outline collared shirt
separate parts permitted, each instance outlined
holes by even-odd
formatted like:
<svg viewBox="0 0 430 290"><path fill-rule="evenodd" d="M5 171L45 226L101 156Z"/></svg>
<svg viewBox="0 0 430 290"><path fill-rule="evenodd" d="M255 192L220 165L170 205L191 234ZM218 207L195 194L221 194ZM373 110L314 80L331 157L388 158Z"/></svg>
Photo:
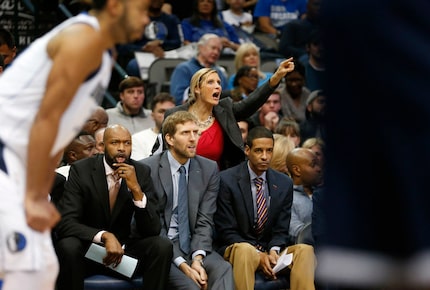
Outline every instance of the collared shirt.
<svg viewBox="0 0 430 290"><path fill-rule="evenodd" d="M250 167L249 164L249 160L248 162L248 168L250 177L250 181L252 194L253 203L254 215L254 223L258 222L257 221L257 210L256 191L256 187L254 179L259 177L263 179L263 189L264 195L266 199L266 203L268 208L270 207L270 196L268 192L268 189L266 177L266 172L263 172L262 175L258 176L255 173Z"/></svg>
<svg viewBox="0 0 430 290"><path fill-rule="evenodd" d="M114 169L111 168L107 163L105 157L103 159L105 171L108 187L109 190L113 185L114 187L114 182L109 176L114 174ZM122 178L119 178L119 182L121 185L122 179Z"/></svg>
<svg viewBox="0 0 430 290"><path fill-rule="evenodd" d="M180 172L179 174L179 169L181 165L171 154L169 150L167 153L168 159L170 166L170 170L172 174L173 193L172 206L172 217L170 222L170 226L167 234L169 239L174 240L178 239L178 219L177 221L178 216L177 212L178 198L178 187ZM188 182L189 160L183 165L186 170L186 178Z"/></svg>
<svg viewBox="0 0 430 290"><path fill-rule="evenodd" d="M169 239L174 240L178 239L178 222L177 209L175 213L175 208L176 210L178 203L178 193L179 175L180 177L179 168L182 166L184 166L186 170L186 178L188 184L188 175L189 169L190 159L184 164L180 164L172 155L168 150L167 155L170 166L170 170L172 174L173 192L172 209L172 215L168 231L168 235ZM181 257L177 257L174 261L175 264L178 268L181 263L186 262L185 258ZM206 256L206 251L202 250L197 250L192 253L192 258L198 255Z"/></svg>
<svg viewBox="0 0 430 290"><path fill-rule="evenodd" d="M111 178L108 176L114 173L114 169L110 167L108 163L106 161L105 157L103 157L103 160L106 177L108 186L108 190L112 185L113 187L113 182ZM135 206L141 208L145 208L147 203L147 199L145 194L144 193L142 200L138 200L136 201L133 199ZM93 238L93 242L98 243L102 243L102 242L101 238L103 233L107 231L101 230L103 231L98 232ZM121 185L122 179L120 177L119 182Z"/></svg>
<svg viewBox="0 0 430 290"><path fill-rule="evenodd" d="M250 179L251 188L253 201L254 217L254 225L257 221L257 208L256 195L256 191L257 191L254 179L259 177L263 179L263 188L264 194L266 198L266 202L268 210L269 212L270 206L270 202L271 200L267 183L266 175L266 171L265 171L259 176L257 176L255 172L250 168L249 161L247 163ZM279 253L281 247L277 246L272 246L269 250L274 250Z"/></svg>
<svg viewBox="0 0 430 290"><path fill-rule="evenodd" d="M312 196L308 195L304 190L303 185L293 185L293 200L291 212L291 217L289 230L289 234L293 237L297 237L301 229L308 223L312 222L312 217L313 205Z"/></svg>

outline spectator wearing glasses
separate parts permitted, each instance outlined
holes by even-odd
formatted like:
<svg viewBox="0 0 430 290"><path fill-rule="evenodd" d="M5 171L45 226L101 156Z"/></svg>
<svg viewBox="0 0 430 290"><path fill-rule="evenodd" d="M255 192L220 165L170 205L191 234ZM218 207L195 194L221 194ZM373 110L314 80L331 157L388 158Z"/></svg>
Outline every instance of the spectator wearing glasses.
<svg viewBox="0 0 430 290"><path fill-rule="evenodd" d="M249 66L245 65L240 68L235 76L233 84L233 89L224 91L223 90L222 97L230 96L234 101L239 101L248 97L250 93L251 93L257 88L258 84L259 75L257 67Z"/></svg>

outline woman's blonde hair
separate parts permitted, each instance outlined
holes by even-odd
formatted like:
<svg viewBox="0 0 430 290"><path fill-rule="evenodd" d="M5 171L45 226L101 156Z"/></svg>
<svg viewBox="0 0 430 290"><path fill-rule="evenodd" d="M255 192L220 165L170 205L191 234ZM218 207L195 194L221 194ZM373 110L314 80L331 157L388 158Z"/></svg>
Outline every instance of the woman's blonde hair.
<svg viewBox="0 0 430 290"><path fill-rule="evenodd" d="M305 148L311 149L314 146L319 145L323 150L325 147L325 143L323 139L316 137L312 137L307 139L303 142L302 147Z"/></svg>
<svg viewBox="0 0 430 290"><path fill-rule="evenodd" d="M284 135L275 133L274 135L273 133L274 139L274 145L272 157L270 163L270 168L282 172L287 173L286 160L288 153L295 148L295 145L293 141L288 137Z"/></svg>
<svg viewBox="0 0 430 290"><path fill-rule="evenodd" d="M246 43L242 43L238 48L235 55L234 62L235 68L237 72L242 66L244 66L243 60L246 54L252 52L250 51L254 51L257 53L259 61L257 66L257 70L260 77L264 77L264 75L260 70L260 50L258 46L257 46L253 43L248 42Z"/></svg>
<svg viewBox="0 0 430 290"><path fill-rule="evenodd" d="M211 68L203 68L199 70L192 76L190 83L189 94L188 102L190 105L196 102L197 98L195 91L196 88L200 88L203 81L205 81L210 74L214 73L218 74L219 73L215 70Z"/></svg>

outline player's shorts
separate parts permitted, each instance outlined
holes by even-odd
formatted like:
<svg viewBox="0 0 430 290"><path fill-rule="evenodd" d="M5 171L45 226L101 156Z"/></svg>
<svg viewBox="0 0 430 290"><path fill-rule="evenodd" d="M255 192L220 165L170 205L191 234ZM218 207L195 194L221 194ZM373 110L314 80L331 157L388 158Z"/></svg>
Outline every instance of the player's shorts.
<svg viewBox="0 0 430 290"><path fill-rule="evenodd" d="M50 231L41 232L35 231L28 226L26 220L24 206L25 178L26 170L19 158L13 152L7 148L0 145L0 272L7 277L8 272L21 271L42 271L53 264L58 264L57 258L52 243ZM54 271L53 276L58 274ZM2 166L2 159L4 162Z"/></svg>

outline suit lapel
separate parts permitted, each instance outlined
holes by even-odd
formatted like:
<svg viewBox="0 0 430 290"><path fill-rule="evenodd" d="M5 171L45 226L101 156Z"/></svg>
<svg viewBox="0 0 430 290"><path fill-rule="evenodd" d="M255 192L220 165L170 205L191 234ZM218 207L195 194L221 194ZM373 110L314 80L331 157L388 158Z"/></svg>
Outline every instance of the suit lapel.
<svg viewBox="0 0 430 290"><path fill-rule="evenodd" d="M213 110L214 110L214 114L216 119L224 130L227 132L229 132L227 124L228 124L227 117L227 115L224 108L220 106L215 106Z"/></svg>
<svg viewBox="0 0 430 290"><path fill-rule="evenodd" d="M247 164L245 161L242 166L238 176L237 177L238 183L241 193L242 197L248 217L249 225L250 223L250 228L252 228L254 223L254 208L251 188L250 185L250 179Z"/></svg>
<svg viewBox="0 0 430 290"><path fill-rule="evenodd" d="M277 184L276 183L276 179L273 175L271 169L268 169L266 173L267 184L268 184L270 202L268 214L268 224L270 224L277 218L273 215L278 211L274 210L280 205L279 193L279 189Z"/></svg>
<svg viewBox="0 0 430 290"><path fill-rule="evenodd" d="M239 148L243 148L243 141L241 137L240 131L237 125L236 124L235 119L231 117L229 117L230 115L227 111L227 109L220 105L214 107L214 114L217 120L222 128L226 133L226 137L228 137L233 144Z"/></svg>
<svg viewBox="0 0 430 290"><path fill-rule="evenodd" d="M193 229L196 222L199 205L200 197L200 193L205 186L203 184L202 171L199 164L193 157L190 161L188 177L188 201L189 219L191 227L189 228Z"/></svg>
<svg viewBox="0 0 430 290"><path fill-rule="evenodd" d="M104 171L103 155L101 155L97 158L91 173L93 181L93 186L102 206L106 219L109 219L110 213L109 197L109 193L105 170Z"/></svg>
<svg viewBox="0 0 430 290"><path fill-rule="evenodd" d="M159 174L158 178L160 179L160 183L163 187L164 193L166 196L166 204L164 213L165 221L164 221L168 231L172 214L173 200L173 190L172 175L169 162L168 163L167 150L161 156L160 161ZM162 198L160 196L160 201Z"/></svg>
<svg viewBox="0 0 430 290"><path fill-rule="evenodd" d="M118 193L117 198L115 202L114 207L111 214L111 221L115 219L120 212L125 202L130 199L131 195L131 193L129 193L125 178L121 180L121 185Z"/></svg>

